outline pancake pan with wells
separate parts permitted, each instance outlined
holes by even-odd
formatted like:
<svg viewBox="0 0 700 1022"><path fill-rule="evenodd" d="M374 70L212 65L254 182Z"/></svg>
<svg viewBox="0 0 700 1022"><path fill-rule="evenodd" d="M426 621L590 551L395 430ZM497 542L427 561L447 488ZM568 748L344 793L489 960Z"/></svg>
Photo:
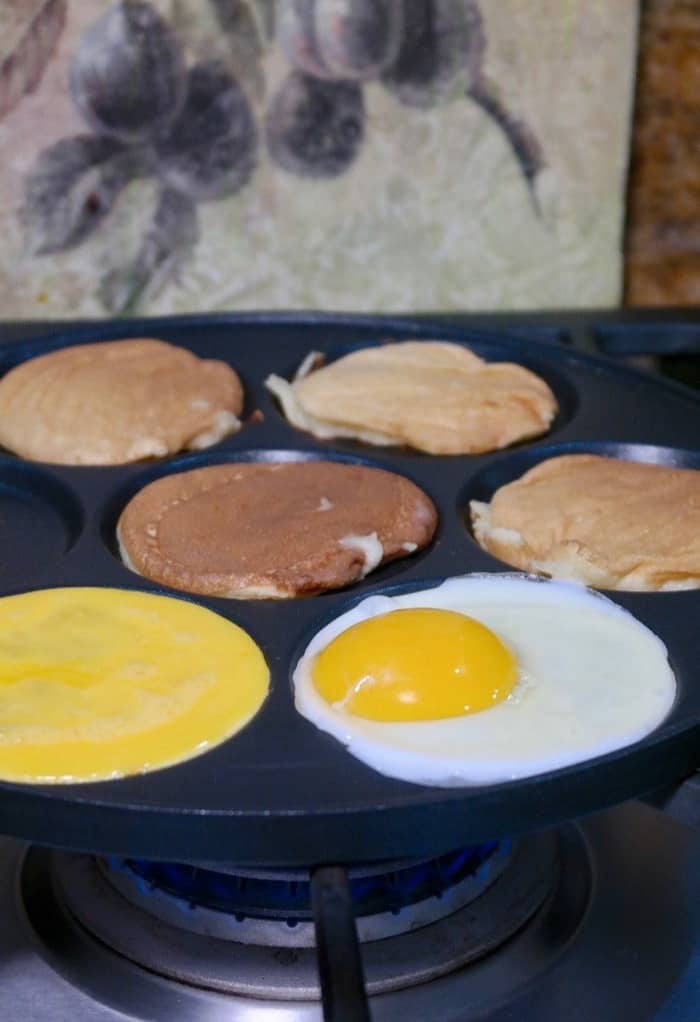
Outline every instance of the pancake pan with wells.
<svg viewBox="0 0 700 1022"><path fill-rule="evenodd" d="M271 670L271 692L255 719L239 734L203 755L170 768L113 782L48 786L0 784L0 832L51 845L159 859L272 866L365 861L436 855L458 846L547 826L658 788L691 773L700 760L700 591L607 594L658 634L667 646L678 683L677 701L666 721L644 741L569 768L517 781L481 787L441 789L410 784L377 774L295 712L290 672L312 635L330 620L370 594L433 586L450 575L511 570L479 548L467 528L468 500L485 498L544 458L560 453L589 452L700 469L700 395L677 385L562 346L421 321L363 317L225 316L136 321L70 330L63 326L42 339L0 347L0 373L28 358L65 345L134 336L154 336L189 349L200 356L228 361L241 377L246 393L243 429L205 452L110 468L66 467L27 462L6 452L0 452L0 594L54 586L101 585L180 595L132 574L118 559L114 525L127 500L146 483L164 474L221 462L329 459L379 466L407 476L434 500L440 521L432 546L415 556L394 562L344 591L285 601L243 601L187 596L242 626L261 647ZM538 440L487 455L431 456L395 447L374 447L344 440L320 441L288 424L262 383L270 372L289 378L310 349L322 352L328 362L358 347L411 337L462 342L484 359L516 361L538 373L552 387L561 409L549 432Z"/></svg>

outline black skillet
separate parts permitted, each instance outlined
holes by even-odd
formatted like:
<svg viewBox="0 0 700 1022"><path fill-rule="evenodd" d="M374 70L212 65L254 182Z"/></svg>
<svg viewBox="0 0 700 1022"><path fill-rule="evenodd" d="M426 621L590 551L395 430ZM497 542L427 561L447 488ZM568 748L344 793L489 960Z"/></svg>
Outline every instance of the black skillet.
<svg viewBox="0 0 700 1022"><path fill-rule="evenodd" d="M51 845L161 859L267 865L303 865L428 856L465 844L547 826L653 790L689 774L700 762L700 592L611 595L665 640L678 681L678 698L667 720L648 738L620 751L572 767L515 782L458 789L427 788L384 777L348 755L342 746L297 715L293 705L289 674L298 655L316 629L370 593L430 586L451 575L508 570L478 547L465 526L464 512L470 498L484 498L542 458L566 451L594 451L615 456L700 468L700 397L682 387L562 346L425 321L329 316L250 315L131 321L77 330L63 325L43 340L0 346L0 372L31 356L67 344L127 336L158 336L206 356L228 360L240 374L246 387L246 415L259 408L265 416L207 452L129 466L101 469L46 466L0 455L0 594L61 585L108 585L159 591L159 587L130 573L115 555L114 522L128 498L152 478L195 466L230 460L334 458L381 466L405 474L426 490L440 510L438 537L428 551L389 566L348 590L307 599L278 602L246 602L201 598L200 602L239 623L261 645L272 671L271 693L258 715L242 733L207 754L175 767L114 782L66 786L0 785L0 832ZM538 372L556 392L561 411L546 438L486 456L431 457L397 448L375 448L350 442L319 441L288 426L262 382L271 371L288 377L311 348L333 359L355 347L408 336L462 341L488 360L515 360Z"/></svg>

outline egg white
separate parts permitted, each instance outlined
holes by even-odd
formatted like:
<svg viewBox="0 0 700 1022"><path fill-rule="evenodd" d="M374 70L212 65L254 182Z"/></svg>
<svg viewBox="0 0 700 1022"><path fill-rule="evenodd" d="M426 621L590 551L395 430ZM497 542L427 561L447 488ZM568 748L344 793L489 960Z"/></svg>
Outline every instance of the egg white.
<svg viewBox="0 0 700 1022"><path fill-rule="evenodd" d="M293 671L296 707L303 716L347 746L349 752L381 773L412 782L445 786L479 785L530 776L574 764L632 744L654 730L665 719L675 700L676 684L663 642L628 612L601 595L574 583L538 580L514 575L473 575L450 579L432 589L389 597L372 596L328 624L311 641ZM520 674L509 698L481 712L435 721L387 723L363 719L325 701L311 682L312 660L333 638L356 623L401 608L440 608L468 614L490 628L516 655Z"/></svg>

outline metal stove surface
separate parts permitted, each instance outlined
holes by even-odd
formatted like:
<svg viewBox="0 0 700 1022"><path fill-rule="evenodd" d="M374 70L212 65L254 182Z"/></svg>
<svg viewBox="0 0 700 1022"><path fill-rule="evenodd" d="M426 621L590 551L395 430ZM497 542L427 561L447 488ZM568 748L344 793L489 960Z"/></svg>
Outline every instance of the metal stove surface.
<svg viewBox="0 0 700 1022"><path fill-rule="evenodd" d="M591 1022L697 1022L700 1018L700 836L656 810L640 803L629 803L562 830L563 864L572 867L583 854L582 869L564 869L551 897L528 924L502 948L459 971L411 989L370 998L373 1022L409 1022L431 1018L444 1022ZM18 1022L122 1022L127 1019L160 1022L319 1022L322 1013L319 1003L261 1001L204 991L157 977L101 946L75 923L70 930L53 925L48 908L41 941L27 919L19 894L19 867L25 848L20 842L0 838L0 1016ZM588 903L578 922L572 906L584 897Z"/></svg>

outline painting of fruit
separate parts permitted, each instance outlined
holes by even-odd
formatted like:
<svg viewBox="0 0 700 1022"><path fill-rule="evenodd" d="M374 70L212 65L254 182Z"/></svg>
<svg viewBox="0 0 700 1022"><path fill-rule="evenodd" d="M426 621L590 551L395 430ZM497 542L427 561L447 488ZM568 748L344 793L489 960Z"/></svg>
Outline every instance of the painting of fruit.
<svg viewBox="0 0 700 1022"><path fill-rule="evenodd" d="M12 164L0 170L0 215L14 251L0 254L0 297L24 317L66 309L97 316L210 308L311 307L418 309L609 303L619 286L615 231L619 231L627 141L619 129L628 113L633 79L634 3L621 0L615 22L573 0L268 0L61 0L65 27L45 49L43 77L16 97L0 128L0 145L20 139ZM614 68L604 80L608 96L595 91L593 75ZM596 277L582 294L579 277L594 265ZM56 0L41 5L57 22ZM602 139L616 148L600 160Z"/></svg>

